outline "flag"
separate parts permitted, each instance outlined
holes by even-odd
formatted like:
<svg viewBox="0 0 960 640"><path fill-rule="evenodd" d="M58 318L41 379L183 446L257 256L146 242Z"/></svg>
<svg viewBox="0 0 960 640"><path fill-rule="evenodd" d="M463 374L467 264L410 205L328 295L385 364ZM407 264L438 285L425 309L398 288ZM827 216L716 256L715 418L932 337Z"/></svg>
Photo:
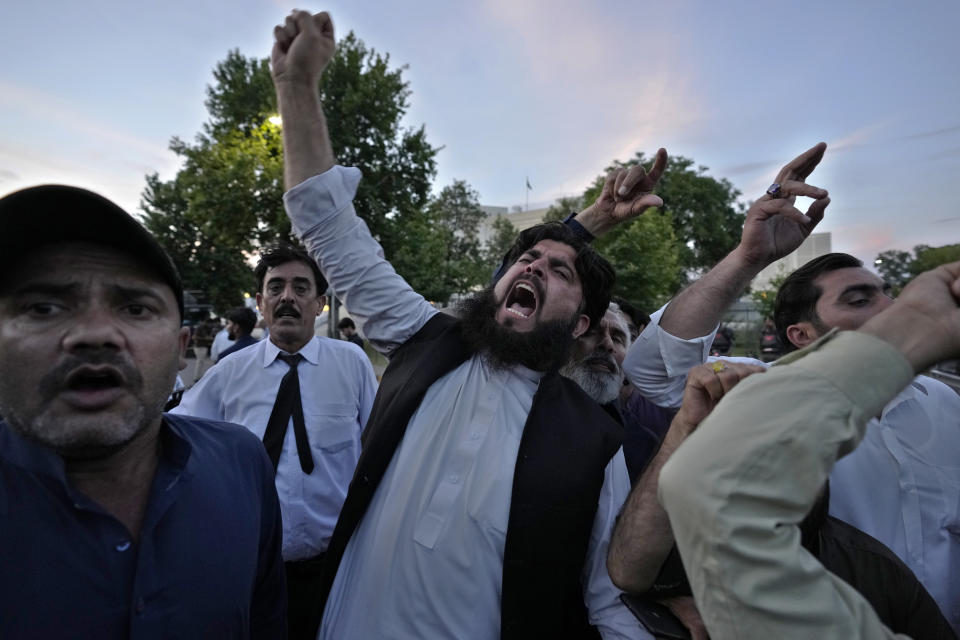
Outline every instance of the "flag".
<svg viewBox="0 0 960 640"><path fill-rule="evenodd" d="M528 190L532 190L532 187L529 180L529 177L526 177L526 189Z"/></svg>

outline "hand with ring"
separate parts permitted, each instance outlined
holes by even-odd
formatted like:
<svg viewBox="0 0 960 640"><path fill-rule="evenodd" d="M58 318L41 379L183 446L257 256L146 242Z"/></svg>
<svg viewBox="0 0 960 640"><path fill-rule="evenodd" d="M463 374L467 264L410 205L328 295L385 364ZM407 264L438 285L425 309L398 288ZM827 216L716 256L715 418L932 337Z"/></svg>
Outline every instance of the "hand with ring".
<svg viewBox="0 0 960 640"><path fill-rule="evenodd" d="M755 373L761 373L766 370L763 366L719 360L694 367L689 372L681 406L672 424L668 435L675 446L693 432L727 393L743 379Z"/></svg>
<svg viewBox="0 0 960 640"><path fill-rule="evenodd" d="M751 205L746 218L740 244L735 251L749 264L763 267L795 250L820 222L830 201L827 190L805 183L807 178L820 162L826 149L826 143L819 143L794 159L782 168L771 185L763 195ZM805 214L794 207L797 195L815 199Z"/></svg>

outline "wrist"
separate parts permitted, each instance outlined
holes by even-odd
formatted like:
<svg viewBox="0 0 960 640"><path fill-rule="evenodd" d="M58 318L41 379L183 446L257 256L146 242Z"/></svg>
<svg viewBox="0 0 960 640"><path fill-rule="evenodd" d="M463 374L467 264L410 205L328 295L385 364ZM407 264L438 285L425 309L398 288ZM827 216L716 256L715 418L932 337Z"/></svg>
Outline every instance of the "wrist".
<svg viewBox="0 0 960 640"><path fill-rule="evenodd" d="M728 261L731 267L742 273L749 274L751 278L755 276L773 261L764 259L759 259L741 244L739 244L722 261Z"/></svg>
<svg viewBox="0 0 960 640"><path fill-rule="evenodd" d="M614 226L614 225L608 218L598 211L596 205L591 205L575 215L573 220L581 225L590 234L594 237L600 236Z"/></svg>

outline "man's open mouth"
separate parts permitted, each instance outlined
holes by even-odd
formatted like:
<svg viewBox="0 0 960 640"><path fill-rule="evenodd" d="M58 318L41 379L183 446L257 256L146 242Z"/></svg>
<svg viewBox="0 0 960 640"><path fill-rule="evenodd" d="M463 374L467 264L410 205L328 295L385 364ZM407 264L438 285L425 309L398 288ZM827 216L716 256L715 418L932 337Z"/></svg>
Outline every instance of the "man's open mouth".
<svg viewBox="0 0 960 640"><path fill-rule="evenodd" d="M507 312L522 318L528 318L536 311L538 304L538 298L535 288L528 282L520 281L515 284L511 291L507 295L504 307Z"/></svg>
<svg viewBox="0 0 960 640"><path fill-rule="evenodd" d="M85 366L72 372L66 379L66 388L71 391L87 392L105 390L123 386L125 382L122 374L113 367L95 367Z"/></svg>

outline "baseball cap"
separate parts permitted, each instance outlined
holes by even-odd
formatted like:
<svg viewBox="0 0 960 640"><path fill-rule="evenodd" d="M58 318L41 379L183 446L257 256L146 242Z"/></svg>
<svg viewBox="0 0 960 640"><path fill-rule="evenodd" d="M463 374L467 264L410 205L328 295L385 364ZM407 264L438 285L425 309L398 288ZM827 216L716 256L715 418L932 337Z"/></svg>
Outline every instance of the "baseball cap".
<svg viewBox="0 0 960 640"><path fill-rule="evenodd" d="M110 247L131 255L142 264L147 266L171 288L176 298L181 318L184 312L183 289L179 273L169 256L156 240L138 221L117 205L104 197L85 189L63 185L42 185L15 191L0 199L0 272L4 272L37 247L62 242L86 242Z"/></svg>

